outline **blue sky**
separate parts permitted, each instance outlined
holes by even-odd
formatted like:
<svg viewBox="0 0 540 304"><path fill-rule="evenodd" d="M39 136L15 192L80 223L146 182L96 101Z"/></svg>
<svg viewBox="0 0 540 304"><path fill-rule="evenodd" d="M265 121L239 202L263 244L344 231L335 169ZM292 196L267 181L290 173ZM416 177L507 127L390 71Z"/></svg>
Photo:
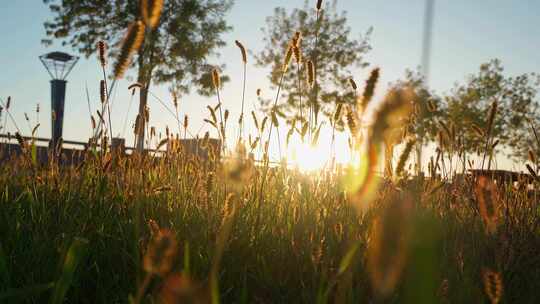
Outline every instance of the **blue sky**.
<svg viewBox="0 0 540 304"><path fill-rule="evenodd" d="M481 63L493 58L501 58L507 73L511 75L528 72L540 72L540 59L538 53L540 46L540 2L531 0L512 1L494 0L470 1L460 0L448 1L436 0L431 63L430 83L433 89L442 92L450 90L456 81L462 81L466 75L476 71ZM10 1L2 0L0 4L0 35L2 42L0 49L0 96L3 100L12 95L13 103L12 110L24 132L27 128L23 118L26 111L35 122L36 102L41 104L40 136L50 136L49 112L50 108L49 77L38 59L39 55L53 50L74 51L56 44L48 49L39 43L44 36L43 22L51 17L47 7L40 0L26 0ZM346 11L354 36L363 33L370 26L374 27L372 42L373 49L366 57L372 66L379 66L382 71L381 83L385 84L402 76L405 68L415 68L420 64L423 20L425 0L400 1L396 0L378 1L350 0L338 0L338 9ZM221 56L213 61L227 64L226 72L232 79L223 90L224 105L229 108L235 121L240 109L241 65L238 50L233 42L237 39L243 41L247 48L257 53L263 45L261 29L265 24L265 18L272 14L274 7L280 6L292 9L303 6L304 0L237 0L226 19L234 29L223 37L229 44L220 50ZM89 87L94 109L97 104L100 70L95 58L82 59L75 68L69 78L65 115L64 139L83 140L91 135L85 91L86 82ZM215 103L214 99L193 95L183 97L181 101L181 114L188 113L192 122L190 130L194 133L199 130L206 115L205 105ZM121 131L129 102L128 81L122 81L114 99L113 122L115 133ZM247 104L255 100L255 89L260 88L270 95L267 78L268 71L249 65ZM165 125L174 126L174 120L151 99L152 124L162 130ZM154 93L165 100L171 100L165 86L152 89ZM353 76L362 83L369 70L357 70ZM134 101L129 120L133 121L137 105ZM201 133L208 129L203 126ZM132 141L128 135L128 145Z"/></svg>

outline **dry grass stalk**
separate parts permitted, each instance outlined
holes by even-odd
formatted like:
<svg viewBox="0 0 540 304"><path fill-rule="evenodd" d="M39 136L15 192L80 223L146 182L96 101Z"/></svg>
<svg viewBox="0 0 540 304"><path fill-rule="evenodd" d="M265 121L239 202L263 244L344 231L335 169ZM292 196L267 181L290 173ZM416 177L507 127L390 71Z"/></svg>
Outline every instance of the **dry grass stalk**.
<svg viewBox="0 0 540 304"><path fill-rule="evenodd" d="M212 71L212 82L215 89L218 90L221 86L221 80L219 74L219 72L216 67Z"/></svg>
<svg viewBox="0 0 540 304"><path fill-rule="evenodd" d="M414 93L408 87L403 89L390 91L385 98L382 105L375 114L373 122L366 140L366 145L367 151L361 154L361 169L355 178L358 181L353 181L350 187L352 200L358 203L363 202L369 202L374 196L378 187L378 179L375 173L378 165L378 161L382 143L385 138L392 138L391 134L403 126L404 122L408 119L412 109L411 100L414 100ZM350 145L354 144L353 141Z"/></svg>
<svg viewBox="0 0 540 304"><path fill-rule="evenodd" d="M171 92L173 99L173 106L176 108L174 109L178 109L178 97L176 91L172 91L172 94Z"/></svg>
<svg viewBox="0 0 540 304"><path fill-rule="evenodd" d="M487 268L482 271L482 276L484 287L485 292L489 299L491 304L496 304L500 302L502 298L503 292L503 283L501 274L490 269Z"/></svg>
<svg viewBox="0 0 540 304"><path fill-rule="evenodd" d="M451 138L451 132L447 125L443 122L445 121L439 121L439 123L449 138Z"/></svg>
<svg viewBox="0 0 540 304"><path fill-rule="evenodd" d="M105 42L101 40L97 43L98 54L98 58L100 63L102 67L105 67L107 63L106 56L106 49L107 47Z"/></svg>
<svg viewBox="0 0 540 304"><path fill-rule="evenodd" d="M297 64L301 64L302 62L302 56L301 51L299 46L294 46L293 49L293 53L295 60Z"/></svg>
<svg viewBox="0 0 540 304"><path fill-rule="evenodd" d="M302 39L302 35L300 31L296 31L295 34L292 39L292 43L293 47L299 47Z"/></svg>
<svg viewBox="0 0 540 304"><path fill-rule="evenodd" d="M160 17L163 9L164 0L141 0L141 15L146 25L151 28L155 29L159 22Z"/></svg>
<svg viewBox="0 0 540 304"><path fill-rule="evenodd" d="M287 70L293 55L293 47L292 43L290 43L287 48L287 49L282 67L282 71L284 74Z"/></svg>
<svg viewBox="0 0 540 304"><path fill-rule="evenodd" d="M347 106L347 112L346 117L347 121L347 125L352 137L352 138L356 139L359 130L358 127L358 119L355 112L353 110L350 106Z"/></svg>
<svg viewBox="0 0 540 304"><path fill-rule="evenodd" d="M143 268L147 273L160 275L162 276L168 273L171 269L174 258L176 254L178 244L174 235L171 231L162 229L153 238L149 245L143 260Z"/></svg>
<svg viewBox="0 0 540 304"><path fill-rule="evenodd" d="M274 108L271 112L271 118L272 122L275 127L279 127L279 124L277 116L276 111Z"/></svg>
<svg viewBox="0 0 540 304"><path fill-rule="evenodd" d="M349 78L349 83L351 86L353 90L357 90L357 85L353 78L351 78L353 77Z"/></svg>
<svg viewBox="0 0 540 304"><path fill-rule="evenodd" d="M131 90L136 88L140 89L144 86L141 83L137 82L134 83L128 86L128 90Z"/></svg>
<svg viewBox="0 0 540 304"><path fill-rule="evenodd" d="M528 151L528 157L530 162L534 164L537 164L537 158L534 152L530 149Z"/></svg>
<svg viewBox="0 0 540 304"><path fill-rule="evenodd" d="M497 101L493 101L492 105L490 109L490 110L486 127L486 132L485 132L488 136L490 135L493 128L493 127L495 116L497 112Z"/></svg>
<svg viewBox="0 0 540 304"><path fill-rule="evenodd" d="M335 123L339 121L340 121L342 113L342 109L343 105L342 103L338 103L336 107L336 111L334 112L333 121L333 125L337 124Z"/></svg>
<svg viewBox="0 0 540 304"><path fill-rule="evenodd" d="M410 140L408 140L404 149L399 158L398 165L397 163L396 170L396 176L400 176L402 175L405 164L416 142L415 138Z"/></svg>
<svg viewBox="0 0 540 304"><path fill-rule="evenodd" d="M477 179L475 189L475 193L478 204L479 211L485 226L486 232L491 234L495 232L497 228L499 215L499 206L500 200L496 185L492 182L494 181L482 176Z"/></svg>
<svg viewBox="0 0 540 304"><path fill-rule="evenodd" d="M427 103L428 111L433 113L434 112L437 110L437 107L434 101L430 99Z"/></svg>
<svg viewBox="0 0 540 304"><path fill-rule="evenodd" d="M255 126L257 130L261 130L260 129L259 125L258 120L254 111L251 111L251 113L253 120Z"/></svg>
<svg viewBox="0 0 540 304"><path fill-rule="evenodd" d="M138 51L142 44L144 39L145 27L144 23L141 21L136 21L130 25L128 29L121 48L119 57L114 68L114 77L118 79L122 78L125 72L131 63L131 59L134 52Z"/></svg>
<svg viewBox="0 0 540 304"><path fill-rule="evenodd" d="M470 126L472 127L471 128L476 134L479 138L483 138L485 135L485 133L483 129L478 126L474 124Z"/></svg>
<svg viewBox="0 0 540 304"><path fill-rule="evenodd" d="M26 150L27 146L26 148L26 142L23 138L19 132L15 132L15 137L18 143L22 150Z"/></svg>
<svg viewBox="0 0 540 304"><path fill-rule="evenodd" d="M390 294L398 283L407 259L408 243L410 232L410 210L412 206L410 199L398 200L396 196L390 205L386 206L382 213L373 223L367 255L367 266L371 281L374 288L380 296L384 297Z"/></svg>
<svg viewBox="0 0 540 304"><path fill-rule="evenodd" d="M371 129L371 135L375 141L379 141L383 138L390 138L387 133L395 131L396 128L401 128L407 120L408 120L412 110L411 100L417 100L413 90L409 88L402 88L404 89L393 90L389 91L386 96L381 107L376 112L374 116L374 122Z"/></svg>
<svg viewBox="0 0 540 304"><path fill-rule="evenodd" d="M100 100L103 105L106 102L107 98L107 90L105 80L101 80L100 83Z"/></svg>
<svg viewBox="0 0 540 304"><path fill-rule="evenodd" d="M534 169L528 164L526 164L526 167L529 172L535 179L536 180L538 180L538 176Z"/></svg>
<svg viewBox="0 0 540 304"><path fill-rule="evenodd" d="M156 221L152 220L154 219L149 219L148 221L148 225L150 229L152 236L156 235L160 232L160 228Z"/></svg>
<svg viewBox="0 0 540 304"><path fill-rule="evenodd" d="M315 76L315 71L313 62L310 60L308 60L306 64L307 64L307 73L308 85L313 88Z"/></svg>
<svg viewBox="0 0 540 304"><path fill-rule="evenodd" d="M374 94L375 89L378 79L380 75L380 68L376 68L371 71L371 72L370 76L366 82L365 88L363 94L361 102L361 109L365 109L371 100Z"/></svg>
<svg viewBox="0 0 540 304"><path fill-rule="evenodd" d="M244 46L239 40L235 40L235 43L238 47L240 49L243 63L246 64L247 62L247 54L246 50Z"/></svg>
<svg viewBox="0 0 540 304"><path fill-rule="evenodd" d="M210 107L212 106L207 106L207 108L209 111L213 122L216 123L217 123L217 118L214 108Z"/></svg>

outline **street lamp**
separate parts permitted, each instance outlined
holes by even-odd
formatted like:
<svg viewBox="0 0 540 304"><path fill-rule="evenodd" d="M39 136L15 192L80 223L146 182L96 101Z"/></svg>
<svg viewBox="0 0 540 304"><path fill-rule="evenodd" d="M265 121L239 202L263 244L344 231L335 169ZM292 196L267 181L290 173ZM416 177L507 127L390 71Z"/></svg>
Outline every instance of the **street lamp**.
<svg viewBox="0 0 540 304"><path fill-rule="evenodd" d="M66 79L69 74L77 62L79 58L62 52L51 52L38 57L53 80L50 81L51 85L51 112L52 121L51 125L52 129L51 134L51 147L56 148L59 141L62 136L64 115L64 110L66 86L67 82Z"/></svg>

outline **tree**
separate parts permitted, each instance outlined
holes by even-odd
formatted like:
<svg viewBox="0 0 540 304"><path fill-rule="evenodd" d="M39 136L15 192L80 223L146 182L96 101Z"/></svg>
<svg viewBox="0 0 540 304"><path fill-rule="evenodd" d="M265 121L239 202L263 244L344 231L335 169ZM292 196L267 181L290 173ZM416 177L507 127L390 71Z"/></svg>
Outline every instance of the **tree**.
<svg viewBox="0 0 540 304"><path fill-rule="evenodd" d="M411 101L413 104L413 112L409 119L407 126L400 136L390 140L387 144L391 150L394 145L399 143L403 140L402 135L413 135L417 144L416 146L417 160L420 159L421 151L425 143L436 139L439 126L438 122L445 119L445 105L440 97L436 94L428 89L426 85L425 78L420 72L407 69L403 78L395 82L390 84L390 90L408 89L412 90L413 95L415 99ZM388 153L392 154L392 150Z"/></svg>
<svg viewBox="0 0 540 304"><path fill-rule="evenodd" d="M95 54L98 41L102 40L111 46L111 57L117 57L127 28L136 21L144 19L141 13L144 3L150 7L161 5L161 15L156 17L154 26L146 26L144 41L129 66L136 69L137 82L143 84L140 96L140 106L146 105L148 90L151 84L170 83L175 93L189 93L193 83L197 86L198 93L208 95L213 92L210 66L207 61L208 57L216 54L216 49L226 44L221 38L221 34L231 29L224 20L224 15L231 8L232 0L150 0L146 1L130 0L43 0L49 7L55 18L44 24L48 39L44 39L43 44L50 45L53 39L61 39L63 45L70 45L87 57Z"/></svg>
<svg viewBox="0 0 540 304"><path fill-rule="evenodd" d="M499 60L495 59L480 66L479 72L470 76L464 84L457 85L450 95L445 97L447 105L447 118L461 133L457 135L463 136L463 149L468 152L475 152L484 151L486 146L486 138L489 121L489 112L494 101L497 103L497 109L491 130L491 138L499 141L499 147L506 148L508 155L517 159L526 159L528 150L535 146L529 120L536 124L539 120L539 105L535 99L540 79L533 73L511 77L503 75L504 69Z"/></svg>
<svg viewBox="0 0 540 304"><path fill-rule="evenodd" d="M231 29L224 20L224 14L231 8L232 0L165 0L163 6L160 21L145 40L132 64L137 70L137 81L149 85L152 80L156 84L174 81L175 89L188 94L191 82L199 85L199 93L206 94L212 93L211 71L206 59L226 43L220 38L221 34ZM141 18L139 1L135 0L69 0L65 1L43 0L55 16L53 20L45 23L47 37L63 40L62 45L69 44L87 57L95 54L97 42L102 40L113 46L119 46L125 31L132 22ZM43 39L44 44L51 44L53 39ZM117 50L112 49L111 56L117 55Z"/></svg>
<svg viewBox="0 0 540 304"><path fill-rule="evenodd" d="M349 84L352 67L367 67L364 56L370 49L369 40L371 29L357 39L351 38L351 30L346 23L347 19L344 12L338 14L335 1L319 10L310 7L306 1L303 9L295 9L289 13L283 8L275 8L273 16L267 18L267 26L263 28L265 49L255 56L256 64L263 67L271 67L271 72L269 78L273 86L277 87L280 83L282 68L287 49L293 38L300 37L298 40L299 52L302 58L300 61L293 59L289 68L285 73L281 85L284 101L278 104L280 111L285 113L288 118L306 118L308 106L312 105L317 114L319 109L328 116L334 115L336 102L352 104L356 101L355 94ZM315 71L313 87L309 86L307 77L308 61L312 61ZM263 106L267 111L274 101L262 100Z"/></svg>
<svg viewBox="0 0 540 304"><path fill-rule="evenodd" d="M429 91L426 85L424 76L419 71L406 70L405 73L404 78L390 84L390 89L401 89L408 88L413 90L416 99L412 101L414 109L410 122L407 126L407 133L416 137L423 142L436 139L439 120L444 119L445 105L442 100L435 92Z"/></svg>

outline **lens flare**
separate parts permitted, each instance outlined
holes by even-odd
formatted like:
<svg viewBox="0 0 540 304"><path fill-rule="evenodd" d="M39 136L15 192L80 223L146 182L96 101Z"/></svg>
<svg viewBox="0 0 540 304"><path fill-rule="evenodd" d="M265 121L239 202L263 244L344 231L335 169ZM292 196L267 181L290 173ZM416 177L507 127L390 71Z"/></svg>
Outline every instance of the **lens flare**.
<svg viewBox="0 0 540 304"><path fill-rule="evenodd" d="M330 151L329 147L325 147L321 145L314 146L308 143L300 142L290 149L291 151L289 159L290 159L293 165L298 167L302 171L306 172L310 172L319 170L323 170L330 162Z"/></svg>

